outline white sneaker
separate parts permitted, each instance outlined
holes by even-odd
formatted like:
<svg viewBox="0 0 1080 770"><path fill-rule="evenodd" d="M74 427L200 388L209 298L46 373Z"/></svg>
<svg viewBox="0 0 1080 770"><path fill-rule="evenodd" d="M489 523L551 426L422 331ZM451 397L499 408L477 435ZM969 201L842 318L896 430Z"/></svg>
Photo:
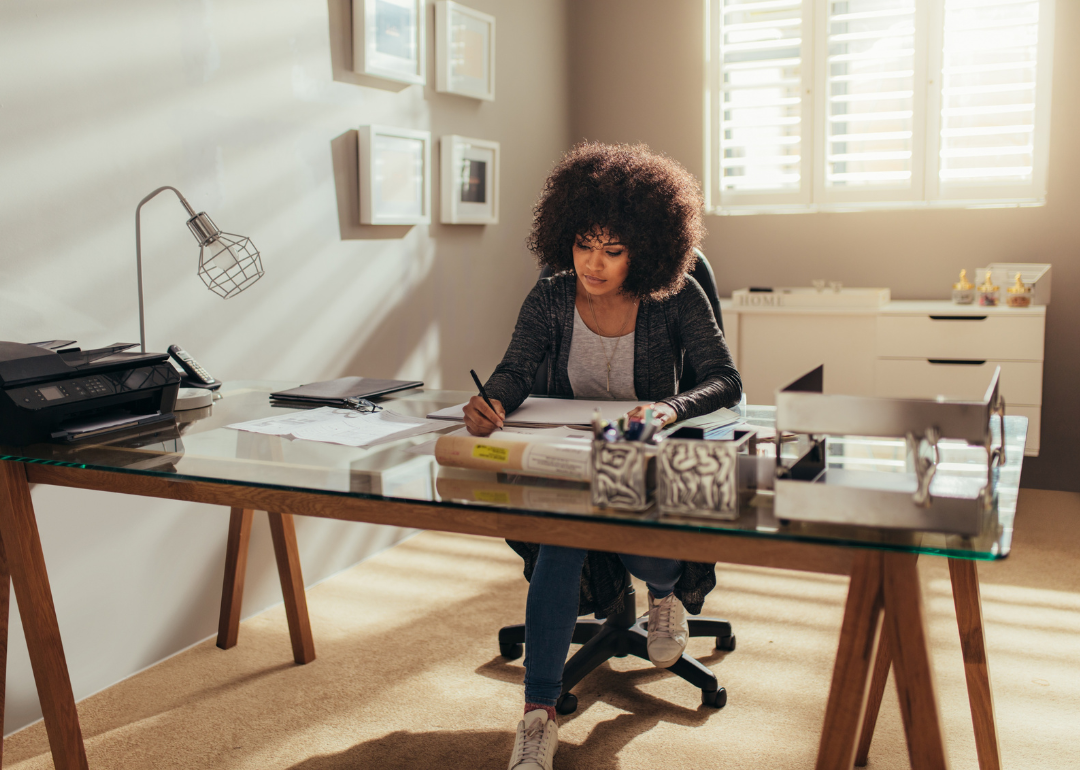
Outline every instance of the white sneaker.
<svg viewBox="0 0 1080 770"><path fill-rule="evenodd" d="M537 709L527 713L518 725L514 750L507 770L552 770L553 758L556 752L558 727L554 721L550 720L546 711L542 709Z"/></svg>
<svg viewBox="0 0 1080 770"><path fill-rule="evenodd" d="M654 665L661 668L668 668L677 661L685 650L689 634L689 628L686 620L684 607L673 593L661 599L655 599L650 592L648 596L649 601L647 650L649 658Z"/></svg>

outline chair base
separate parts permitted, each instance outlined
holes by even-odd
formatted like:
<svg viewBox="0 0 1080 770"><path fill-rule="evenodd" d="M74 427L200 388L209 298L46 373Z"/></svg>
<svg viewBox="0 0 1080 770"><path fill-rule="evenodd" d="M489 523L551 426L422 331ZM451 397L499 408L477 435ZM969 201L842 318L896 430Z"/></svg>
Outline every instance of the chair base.
<svg viewBox="0 0 1080 770"><path fill-rule="evenodd" d="M577 697L569 691L588 674L611 658L632 655L648 661L647 642L647 616L638 618L636 614L634 589L627 590L623 611L604 620L579 619L574 628L572 643L583 645L564 665L562 693L556 705L558 713L569 714L577 709ZM726 690L720 687L714 674L705 666L685 653L668 669L701 690L703 704L721 709L726 703ZM733 651L737 644L729 622L712 618L688 618L689 636L694 637L715 636L717 650ZM514 659L521 656L525 639L525 624L516 624L499 629L500 652L505 658Z"/></svg>

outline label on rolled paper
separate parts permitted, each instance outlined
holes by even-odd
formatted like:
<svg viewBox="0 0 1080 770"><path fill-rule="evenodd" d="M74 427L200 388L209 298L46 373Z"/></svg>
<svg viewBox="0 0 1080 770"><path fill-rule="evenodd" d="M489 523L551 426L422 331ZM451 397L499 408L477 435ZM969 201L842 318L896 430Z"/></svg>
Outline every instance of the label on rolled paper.
<svg viewBox="0 0 1080 770"><path fill-rule="evenodd" d="M527 445L522 458L522 471L583 480L589 479L589 445L585 445L535 442Z"/></svg>
<svg viewBox="0 0 1080 770"><path fill-rule="evenodd" d="M478 459L487 460L504 463L509 460L510 453L509 449L502 447L492 446L484 444L477 444L472 451L472 456Z"/></svg>

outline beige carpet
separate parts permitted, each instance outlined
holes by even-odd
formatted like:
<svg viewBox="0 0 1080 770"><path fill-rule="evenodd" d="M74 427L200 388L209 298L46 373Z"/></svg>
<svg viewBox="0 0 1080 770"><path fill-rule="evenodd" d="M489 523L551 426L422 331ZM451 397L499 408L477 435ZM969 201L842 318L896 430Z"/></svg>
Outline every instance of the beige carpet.
<svg viewBox="0 0 1080 770"><path fill-rule="evenodd" d="M284 612L280 606L242 623L239 646L225 653L209 641L81 703L79 709L92 769L227 768L318 770L353 768L505 768L522 702L520 661L506 662L497 655L496 630L523 617L526 588L518 558L500 541L426 532L313 588L308 594L318 659L303 668L292 664ZM697 690L637 659L617 660L579 684L580 708L562 721L556 769L812 768L845 596L845 579L750 568L721 568L705 612L731 619L739 644L734 653L717 654L706 639L692 640L690 651L712 667L730 694L726 709L701 708ZM1014 553L1005 562L980 566L992 679L1005 767L1049 770L1080 767L1080 495L1024 491ZM977 768L946 563L927 556L920 560L949 756L953 768ZM895 691L890 682L871 753L870 768L908 768ZM6 740L3 766L23 770L52 767L41 722Z"/></svg>

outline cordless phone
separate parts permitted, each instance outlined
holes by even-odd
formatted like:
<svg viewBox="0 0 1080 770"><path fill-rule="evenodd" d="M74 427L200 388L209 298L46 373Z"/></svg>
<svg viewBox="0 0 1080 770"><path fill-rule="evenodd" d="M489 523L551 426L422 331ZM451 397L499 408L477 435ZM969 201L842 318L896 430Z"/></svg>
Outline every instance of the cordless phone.
<svg viewBox="0 0 1080 770"><path fill-rule="evenodd" d="M181 385L185 387L194 387L215 390L221 386L220 382L211 375L189 354L177 345L171 345L168 349L169 356L176 361L185 373Z"/></svg>

